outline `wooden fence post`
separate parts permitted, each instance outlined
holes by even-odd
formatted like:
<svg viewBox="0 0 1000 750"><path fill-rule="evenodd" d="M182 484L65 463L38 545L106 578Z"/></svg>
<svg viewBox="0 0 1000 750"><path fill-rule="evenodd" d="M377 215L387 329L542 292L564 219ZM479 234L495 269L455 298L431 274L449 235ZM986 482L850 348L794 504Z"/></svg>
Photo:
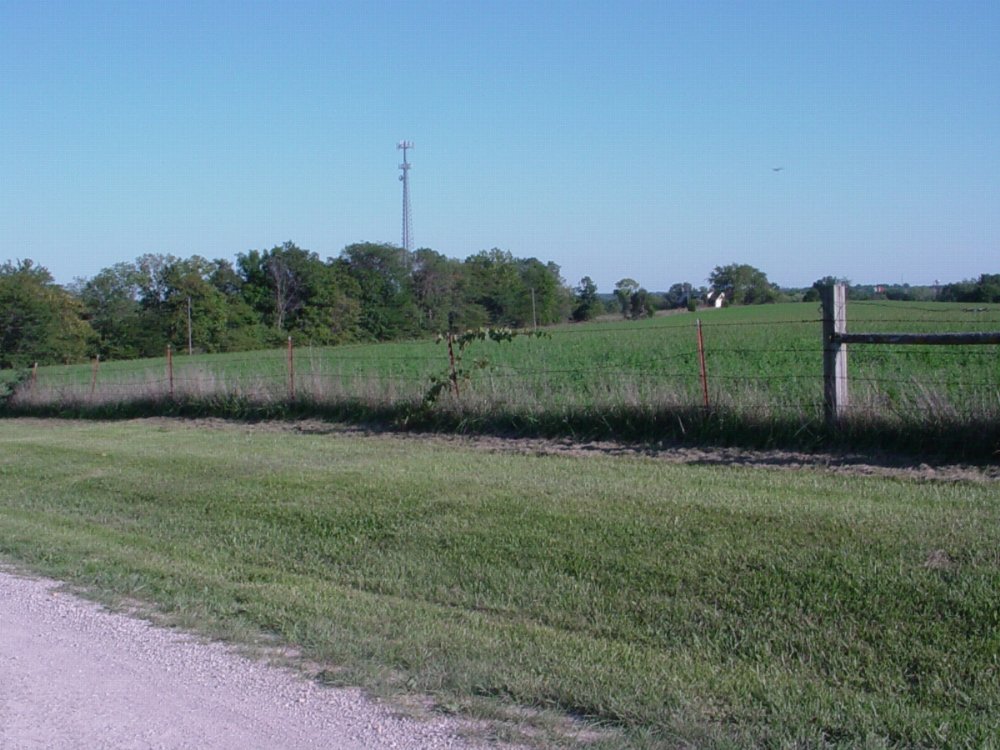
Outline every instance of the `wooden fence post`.
<svg viewBox="0 0 1000 750"><path fill-rule="evenodd" d="M30 386L33 393L37 382L37 378L38 364L36 360L33 365Z"/></svg>
<svg viewBox="0 0 1000 750"><path fill-rule="evenodd" d="M287 353L288 375L289 380L288 391L289 400L294 402L296 397L295 382L294 364L293 341L290 335L287 340Z"/></svg>
<svg viewBox="0 0 1000 750"><path fill-rule="evenodd" d="M823 315L824 389L824 414L827 425L834 429L846 413L849 406L848 373L847 366L847 347L838 337L846 332L846 286L841 283L820 288Z"/></svg>
<svg viewBox="0 0 1000 750"><path fill-rule="evenodd" d="M454 335L449 332L447 341L450 367L450 378L456 398L460 398L459 386L454 351Z"/></svg>
<svg viewBox="0 0 1000 750"><path fill-rule="evenodd" d="M174 380L173 365L172 348L170 344L168 344L166 350L168 385L169 399L174 400Z"/></svg>
<svg viewBox="0 0 1000 750"><path fill-rule="evenodd" d="M93 360L92 367L91 398L95 397L96 389L96 385L98 373L99 365L99 355L96 355Z"/></svg>
<svg viewBox="0 0 1000 750"><path fill-rule="evenodd" d="M703 396L703 403L706 410L710 408L707 379L707 375L701 319L697 319L697 338L701 381Z"/></svg>

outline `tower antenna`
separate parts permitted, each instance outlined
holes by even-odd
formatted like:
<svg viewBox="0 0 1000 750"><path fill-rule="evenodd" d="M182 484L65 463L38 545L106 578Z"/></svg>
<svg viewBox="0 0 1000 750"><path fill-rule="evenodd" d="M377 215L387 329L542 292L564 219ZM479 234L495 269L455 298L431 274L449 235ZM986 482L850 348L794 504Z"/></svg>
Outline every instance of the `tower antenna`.
<svg viewBox="0 0 1000 750"><path fill-rule="evenodd" d="M399 178L403 184L402 207L402 248L408 252L412 250L412 233L409 190L408 177L408 173L411 166L407 160L407 150L414 147L413 142L404 140L397 144L397 149L403 151L403 163L399 165L399 169L403 172Z"/></svg>

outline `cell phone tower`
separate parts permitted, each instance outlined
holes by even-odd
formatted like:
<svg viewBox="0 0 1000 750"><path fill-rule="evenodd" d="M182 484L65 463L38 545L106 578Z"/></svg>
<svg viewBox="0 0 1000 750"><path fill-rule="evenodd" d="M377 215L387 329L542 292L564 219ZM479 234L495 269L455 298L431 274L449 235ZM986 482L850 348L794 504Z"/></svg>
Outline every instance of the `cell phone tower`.
<svg viewBox="0 0 1000 750"><path fill-rule="evenodd" d="M412 237L411 215L409 194L408 173L411 166L407 160L407 150L415 147L412 142L404 140L398 143L397 148L403 151L403 163L399 165L399 169L403 172L399 178L403 184L402 207L402 246L405 251L411 251Z"/></svg>

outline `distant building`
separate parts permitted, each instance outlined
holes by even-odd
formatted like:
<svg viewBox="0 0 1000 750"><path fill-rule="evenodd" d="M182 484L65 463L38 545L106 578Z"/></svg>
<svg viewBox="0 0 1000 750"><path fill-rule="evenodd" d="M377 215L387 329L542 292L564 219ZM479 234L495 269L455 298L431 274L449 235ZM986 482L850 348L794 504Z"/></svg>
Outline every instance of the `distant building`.
<svg viewBox="0 0 1000 750"><path fill-rule="evenodd" d="M706 302L715 308L722 308L725 300L725 292L717 292L713 289L706 294Z"/></svg>

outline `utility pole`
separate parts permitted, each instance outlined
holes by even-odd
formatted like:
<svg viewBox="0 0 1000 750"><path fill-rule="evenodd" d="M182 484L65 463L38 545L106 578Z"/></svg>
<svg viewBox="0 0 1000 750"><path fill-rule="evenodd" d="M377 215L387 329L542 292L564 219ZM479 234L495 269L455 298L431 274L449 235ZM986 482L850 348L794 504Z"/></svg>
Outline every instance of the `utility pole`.
<svg viewBox="0 0 1000 750"><path fill-rule="evenodd" d="M193 354L192 320L192 303L190 295L187 298L187 323L188 345L188 352L189 356Z"/></svg>
<svg viewBox="0 0 1000 750"><path fill-rule="evenodd" d="M397 149L403 151L403 163L398 166L402 173L399 179L403 184L402 207L402 248L409 253L412 249L412 228L411 223L408 173L411 166L408 162L407 157L407 150L414 147L413 142L404 140L397 144Z"/></svg>

